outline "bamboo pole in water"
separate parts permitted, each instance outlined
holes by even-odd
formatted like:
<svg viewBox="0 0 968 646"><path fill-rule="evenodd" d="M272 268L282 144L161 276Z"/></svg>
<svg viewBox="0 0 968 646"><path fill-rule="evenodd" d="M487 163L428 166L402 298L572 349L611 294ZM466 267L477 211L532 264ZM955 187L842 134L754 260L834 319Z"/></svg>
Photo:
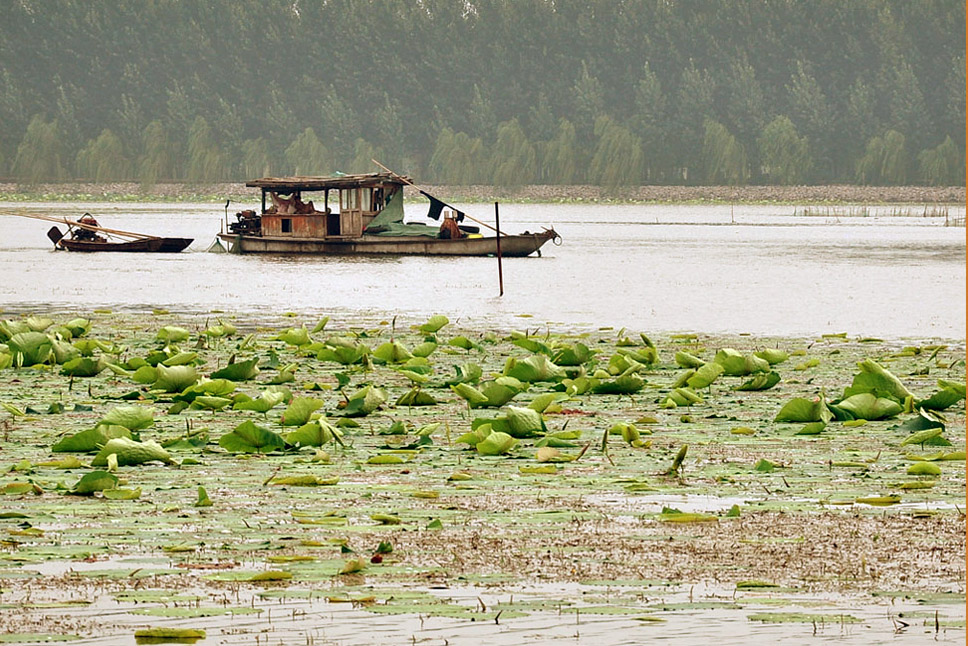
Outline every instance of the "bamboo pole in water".
<svg viewBox="0 0 968 646"><path fill-rule="evenodd" d="M69 227L75 227L115 235L122 237L128 237L138 239L151 239L159 237L154 236L119 230L93 225L77 221L70 220L67 218L37 214L32 214L20 212L12 215L62 224Z"/></svg>

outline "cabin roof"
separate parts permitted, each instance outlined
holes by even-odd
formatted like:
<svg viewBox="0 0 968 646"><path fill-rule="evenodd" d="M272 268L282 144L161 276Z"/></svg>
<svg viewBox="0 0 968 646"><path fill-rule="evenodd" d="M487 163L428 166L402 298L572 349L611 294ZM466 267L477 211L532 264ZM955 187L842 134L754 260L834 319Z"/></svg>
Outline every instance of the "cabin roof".
<svg viewBox="0 0 968 646"><path fill-rule="evenodd" d="M245 186L287 193L294 191L355 188L389 183L401 185L409 181L409 178L390 173L369 173L363 174L328 176L315 176L269 177L247 181Z"/></svg>

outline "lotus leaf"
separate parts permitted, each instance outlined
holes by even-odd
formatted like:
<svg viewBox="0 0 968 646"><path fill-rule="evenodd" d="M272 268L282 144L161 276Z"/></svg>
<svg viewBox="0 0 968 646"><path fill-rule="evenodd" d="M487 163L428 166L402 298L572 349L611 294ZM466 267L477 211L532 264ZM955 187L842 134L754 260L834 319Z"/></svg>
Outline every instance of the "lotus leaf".
<svg viewBox="0 0 968 646"><path fill-rule="evenodd" d="M941 436L944 430L944 426L930 428L914 433L903 440L899 446L904 446L914 444L923 444L933 439Z"/></svg>
<svg viewBox="0 0 968 646"><path fill-rule="evenodd" d="M395 465L404 463L406 460L401 455L395 454L380 454L369 457L366 462L367 464L380 465Z"/></svg>
<svg viewBox="0 0 968 646"><path fill-rule="evenodd" d="M173 326L167 326L160 328L156 335L156 340L168 344L179 343L188 340L190 336L190 332L188 330L181 327Z"/></svg>
<svg viewBox="0 0 968 646"><path fill-rule="evenodd" d="M516 378L520 381L529 383L540 382L559 381L566 376L564 370L550 361L548 357L542 354L535 354L523 360L518 360L513 357L508 357L504 370L504 375Z"/></svg>
<svg viewBox="0 0 968 646"><path fill-rule="evenodd" d="M458 336L449 340L447 344L451 346L461 348L467 350L476 349L480 351L481 347L473 342L465 336Z"/></svg>
<svg viewBox="0 0 968 646"><path fill-rule="evenodd" d="M279 422L284 426L301 426L309 421L311 414L323 406L323 402L317 399L308 397L299 397L292 400L287 408L283 413Z"/></svg>
<svg viewBox="0 0 968 646"><path fill-rule="evenodd" d="M252 380L259 374L258 361L258 357L247 360L238 362L230 362L227 366L212 373L211 379L225 379L235 382Z"/></svg>
<svg viewBox="0 0 968 646"><path fill-rule="evenodd" d="M137 368L131 377L134 382L141 384L154 384L158 379L158 369L150 365L146 364Z"/></svg>
<svg viewBox="0 0 968 646"><path fill-rule="evenodd" d="M316 358L321 361L330 361L338 363L342 365L350 365L361 363L371 350L364 344L363 343L348 345L327 345L317 352Z"/></svg>
<svg viewBox="0 0 968 646"><path fill-rule="evenodd" d="M87 357L77 357L63 363L61 374L68 375L74 377L94 377L104 370L108 365L102 361Z"/></svg>
<svg viewBox="0 0 968 646"><path fill-rule="evenodd" d="M240 401L235 403L233 407L236 410L248 410L265 413L286 399L286 396L284 392L272 390L267 390L261 394L259 398L248 401Z"/></svg>
<svg viewBox="0 0 968 646"><path fill-rule="evenodd" d="M808 423L795 434L797 435L817 435L823 432L826 428L827 424L822 421Z"/></svg>
<svg viewBox="0 0 968 646"><path fill-rule="evenodd" d="M469 406L473 408L481 406L488 402L488 397L476 388L468 384L463 383L459 383L451 386L451 390L467 401Z"/></svg>
<svg viewBox="0 0 968 646"><path fill-rule="evenodd" d="M89 332L91 327L91 322L89 319L81 318L74 318L63 325L70 331L72 337L77 338L83 336Z"/></svg>
<svg viewBox="0 0 968 646"><path fill-rule="evenodd" d="M678 406L690 406L696 403L700 403L703 399L690 388L675 388L667 397Z"/></svg>
<svg viewBox="0 0 968 646"><path fill-rule="evenodd" d="M775 471L776 464L768 460L765 459L761 459L755 464L754 469L755 471L767 473Z"/></svg>
<svg viewBox="0 0 968 646"><path fill-rule="evenodd" d="M705 364L703 360L691 354L684 351L677 351L674 358L676 364L683 368L692 369L698 368Z"/></svg>
<svg viewBox="0 0 968 646"><path fill-rule="evenodd" d="M126 405L116 407L107 413L97 425L112 425L121 426L132 431L142 430L151 426L154 424L154 410L136 405Z"/></svg>
<svg viewBox="0 0 968 646"><path fill-rule="evenodd" d="M511 406L507 410L506 417L509 429L508 433L513 437L518 438L534 437L538 435L547 433L547 428L540 413L530 408L522 408Z"/></svg>
<svg viewBox="0 0 968 646"><path fill-rule="evenodd" d="M54 363L60 365L72 360L81 356L77 348L67 342L58 340L51 340L51 346Z"/></svg>
<svg viewBox="0 0 968 646"><path fill-rule="evenodd" d="M899 404L891 399L876 396L871 393L858 393L837 403L836 408L848 412L854 419L878 420L896 416L904 410Z"/></svg>
<svg viewBox="0 0 968 646"><path fill-rule="evenodd" d="M289 445L301 447L304 446L321 446L335 439L339 442L341 435L340 431L325 421L317 419L309 422L285 436L285 440Z"/></svg>
<svg viewBox="0 0 968 646"><path fill-rule="evenodd" d="M491 424L485 423L464 434L457 438L457 442L464 443L474 446L480 443L490 435L493 431Z"/></svg>
<svg viewBox="0 0 968 646"><path fill-rule="evenodd" d="M773 370L767 373L758 373L753 378L734 388L734 390L741 391L757 391L768 390L780 382L781 378L779 374Z"/></svg>
<svg viewBox="0 0 968 646"><path fill-rule="evenodd" d="M482 455L494 456L509 452L517 443L516 439L506 433L496 431L489 434L479 443L476 446L477 451Z"/></svg>
<svg viewBox="0 0 968 646"><path fill-rule="evenodd" d="M917 408L932 410L944 410L964 399L966 395L965 390L965 385L939 380L939 385L943 388L928 398L917 403Z"/></svg>
<svg viewBox="0 0 968 646"><path fill-rule="evenodd" d="M304 346L310 344L312 340L309 335L308 330L304 327L298 328L290 328L279 334L276 338L291 346Z"/></svg>
<svg viewBox="0 0 968 646"><path fill-rule="evenodd" d="M356 417L365 416L375 411L387 401L387 396L384 391L371 385L368 385L350 396L344 409L343 414L348 417Z"/></svg>
<svg viewBox="0 0 968 646"><path fill-rule="evenodd" d="M128 438L114 438L108 441L92 461L92 466L104 466L108 464L108 456L115 455L119 466L132 466L151 461L158 461L168 464L173 463L170 454L156 442L152 441L138 442Z"/></svg>
<svg viewBox="0 0 968 646"><path fill-rule="evenodd" d="M919 461L909 466L906 472L909 475L919 475L936 476L941 475L942 471L941 468L932 462L924 461Z"/></svg>
<svg viewBox="0 0 968 646"><path fill-rule="evenodd" d="M545 393L538 396L532 400L528 407L540 413L544 412L557 402L568 398L567 394L554 392L555 393Z"/></svg>
<svg viewBox="0 0 968 646"><path fill-rule="evenodd" d="M630 424L625 422L619 422L611 427L608 432L611 434L621 435L623 440L630 445L635 445L640 443L640 433L634 424Z"/></svg>
<svg viewBox="0 0 968 646"><path fill-rule="evenodd" d="M135 500L140 498L142 490L139 488L132 489L126 488L110 488L102 491L104 498L111 500Z"/></svg>
<svg viewBox="0 0 968 646"><path fill-rule="evenodd" d="M731 376L743 376L757 372L765 372L769 370L769 363L765 360L753 355L749 356L745 356L733 349L729 348L723 348L715 355L714 362L723 366L724 370L724 374Z"/></svg>
<svg viewBox="0 0 968 646"><path fill-rule="evenodd" d="M198 375L194 366L189 365L168 367L163 365L157 365L157 378L151 387L155 390L161 390L168 393L178 393L193 385L198 379Z"/></svg>
<svg viewBox="0 0 968 646"><path fill-rule="evenodd" d="M843 397L845 399L859 393L870 393L880 397L888 397L901 403L913 395L900 381L896 376L872 360L868 359L858 363L861 372L855 375L852 385L845 390Z"/></svg>
<svg viewBox="0 0 968 646"><path fill-rule="evenodd" d="M117 477L105 471L97 470L84 475L72 488L72 493L83 495L90 495L95 492L117 487L118 481Z"/></svg>
<svg viewBox="0 0 968 646"><path fill-rule="evenodd" d="M0 370L8 368L13 364L13 356L6 352L2 351L2 348L0 348Z"/></svg>
<svg viewBox="0 0 968 646"><path fill-rule="evenodd" d="M771 366L785 362L790 357L787 353L778 349L767 348L753 353L755 357L765 360Z"/></svg>
<svg viewBox="0 0 968 646"><path fill-rule="evenodd" d="M13 335L7 342L8 347L13 357L13 361L16 365L25 366L30 366L47 363L52 358L53 350L51 339L43 333L30 331Z"/></svg>
<svg viewBox="0 0 968 646"><path fill-rule="evenodd" d="M713 383L724 371L723 366L715 362L705 364L695 369L694 375L686 379L686 385L690 388L695 389L699 389L707 387Z"/></svg>
<svg viewBox="0 0 968 646"><path fill-rule="evenodd" d="M196 397L195 397L191 404L191 409L199 409L216 411L221 410L233 403L233 400L228 398L208 395L201 395Z"/></svg>
<svg viewBox="0 0 968 646"><path fill-rule="evenodd" d="M130 439L132 434L127 428L120 426L101 425L95 428L83 431L63 438L52 446L51 452L93 452L98 450L111 439L122 437Z"/></svg>
<svg viewBox="0 0 968 646"><path fill-rule="evenodd" d="M821 421L828 422L831 418L831 414L825 403L822 399L812 400L804 398L794 398L785 404L778 413L774 419L775 422L814 422Z"/></svg>
<svg viewBox="0 0 968 646"><path fill-rule="evenodd" d="M584 364L592 359L596 353L585 345L581 343L575 343L574 346L567 346L556 349L552 356L553 363L559 366L578 366Z"/></svg>
<svg viewBox="0 0 968 646"><path fill-rule="evenodd" d="M169 367L173 366L193 364L198 357L198 352L178 352L161 362L161 364Z"/></svg>
<svg viewBox="0 0 968 646"><path fill-rule="evenodd" d="M591 387L591 392L595 394L632 394L642 389L645 384L645 380L636 374L630 374L618 377L614 380L600 383Z"/></svg>
<svg viewBox="0 0 968 646"><path fill-rule="evenodd" d="M413 354L408 350L400 342L394 341L385 343L377 347L373 352L373 358L380 363L389 363L394 364L399 363L403 363L413 358Z"/></svg>
<svg viewBox="0 0 968 646"><path fill-rule="evenodd" d="M400 397L395 403L399 406L409 406L413 407L426 406L432 406L437 404L437 401L430 393L423 391L418 387L415 387Z"/></svg>
<svg viewBox="0 0 968 646"><path fill-rule="evenodd" d="M427 358L436 350L437 346L436 342L426 341L425 342L418 344L411 352L414 357Z"/></svg>
<svg viewBox="0 0 968 646"><path fill-rule="evenodd" d="M427 322L419 326L419 330L427 334L434 334L437 332L449 323L449 319L443 315L435 315L430 317Z"/></svg>
<svg viewBox="0 0 968 646"><path fill-rule="evenodd" d="M219 445L226 450L233 453L261 453L285 449L285 442L282 437L275 433L259 426L250 421L246 421L238 426L231 432L222 436L219 440Z"/></svg>

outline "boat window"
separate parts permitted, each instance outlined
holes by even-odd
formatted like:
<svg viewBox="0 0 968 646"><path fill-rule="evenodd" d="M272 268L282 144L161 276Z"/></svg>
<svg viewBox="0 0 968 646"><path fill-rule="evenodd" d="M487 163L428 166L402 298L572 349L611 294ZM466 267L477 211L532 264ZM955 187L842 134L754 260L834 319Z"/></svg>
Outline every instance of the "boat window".
<svg viewBox="0 0 968 646"><path fill-rule="evenodd" d="M292 218L283 218L281 221L281 229L283 233L292 233Z"/></svg>
<svg viewBox="0 0 968 646"><path fill-rule="evenodd" d="M354 188L355 189L347 189L341 190L341 209L351 210L355 210L359 209L359 190Z"/></svg>
<svg viewBox="0 0 968 646"><path fill-rule="evenodd" d="M361 189L361 202L363 210L370 211L377 210L373 208L372 199L372 188L367 187Z"/></svg>

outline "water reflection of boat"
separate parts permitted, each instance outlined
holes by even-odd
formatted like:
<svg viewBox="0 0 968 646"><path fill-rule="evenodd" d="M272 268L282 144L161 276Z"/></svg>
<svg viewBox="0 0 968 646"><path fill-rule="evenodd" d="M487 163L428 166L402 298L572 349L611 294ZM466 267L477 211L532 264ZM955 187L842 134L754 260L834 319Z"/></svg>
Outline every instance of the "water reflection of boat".
<svg viewBox="0 0 968 646"><path fill-rule="evenodd" d="M63 224L67 226L67 235L56 226L51 227L46 235L53 243L56 249L84 252L152 252L175 253L182 251L193 242L193 238L162 237L117 230L103 227L88 212L76 221L65 218L30 214L19 214L24 216Z"/></svg>
<svg viewBox="0 0 968 646"><path fill-rule="evenodd" d="M413 185L408 178L388 171L380 173L313 177L262 178L247 182L245 186L262 190L261 211L248 210L237 213L235 222L226 222L225 230L217 236L235 253L451 255L476 256L526 256L536 252L549 240L559 241L560 237L552 228L536 233L481 235L479 227L464 224L466 214L421 190L430 201L429 219L445 218L439 226L404 221L403 196L405 185ZM317 193L315 200L302 201L306 193ZM338 194L330 204L330 192ZM478 221L487 228L496 228Z"/></svg>

